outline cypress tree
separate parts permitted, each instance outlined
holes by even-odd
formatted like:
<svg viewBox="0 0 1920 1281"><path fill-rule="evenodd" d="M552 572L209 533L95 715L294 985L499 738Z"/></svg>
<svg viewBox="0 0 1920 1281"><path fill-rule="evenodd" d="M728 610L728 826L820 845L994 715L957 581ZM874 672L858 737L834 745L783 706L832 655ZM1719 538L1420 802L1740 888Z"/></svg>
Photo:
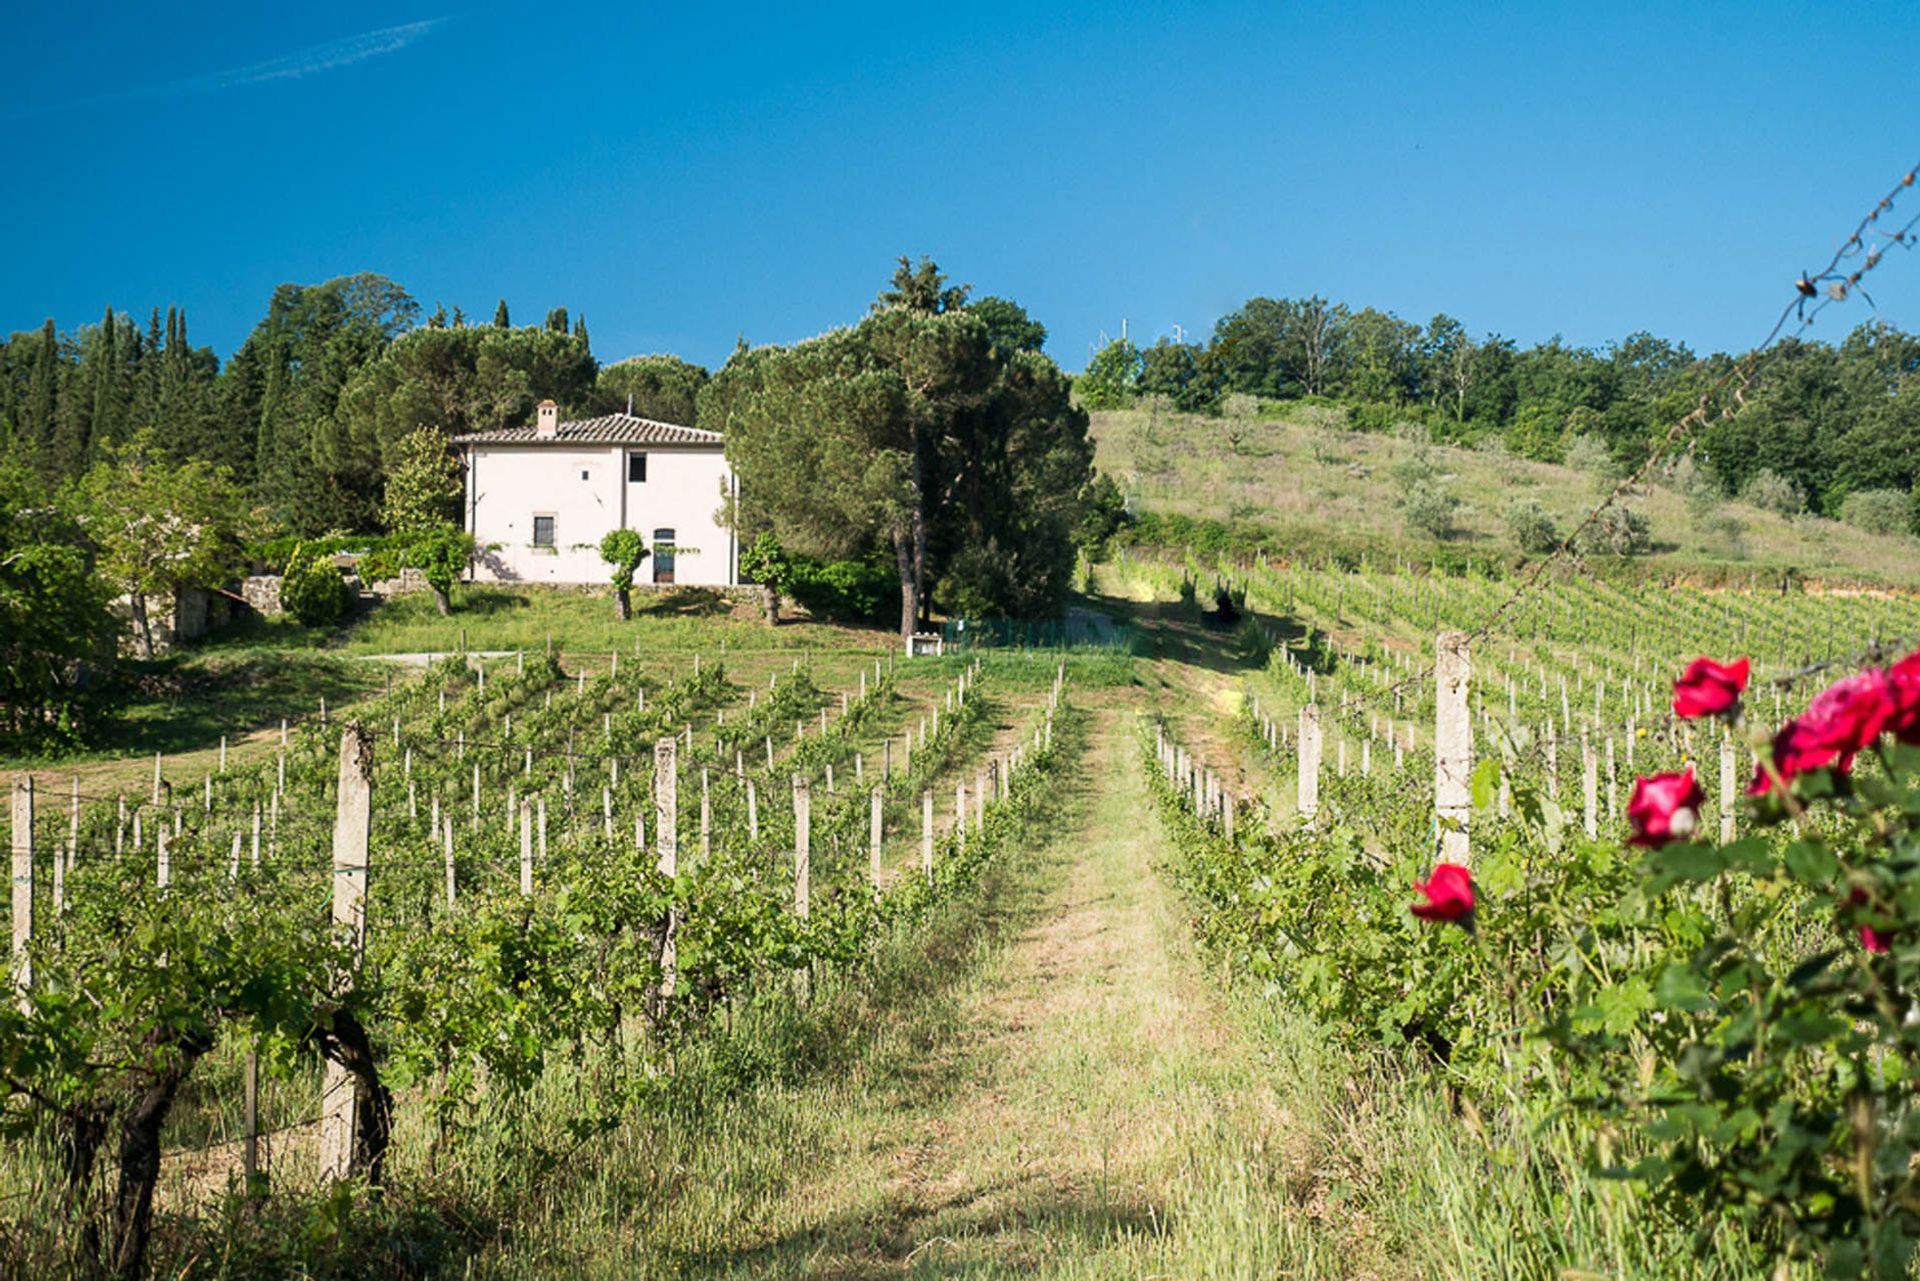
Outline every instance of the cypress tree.
<svg viewBox="0 0 1920 1281"><path fill-rule="evenodd" d="M503 297L498 302L493 320L494 326L500 328L510 328L510 323L508 306Z"/></svg>
<svg viewBox="0 0 1920 1281"><path fill-rule="evenodd" d="M576 319L572 333L581 341L582 346L590 351L590 342L586 323L583 315Z"/></svg>
<svg viewBox="0 0 1920 1281"><path fill-rule="evenodd" d="M26 419L34 446L34 457L41 474L50 476L55 473L54 447L58 394L60 346L54 320L48 316L39 335L40 340L33 354L28 379Z"/></svg>
<svg viewBox="0 0 1920 1281"><path fill-rule="evenodd" d="M547 329L554 332L565 334L569 331L569 321L567 308L562 306L553 309L547 314L546 325Z"/></svg>

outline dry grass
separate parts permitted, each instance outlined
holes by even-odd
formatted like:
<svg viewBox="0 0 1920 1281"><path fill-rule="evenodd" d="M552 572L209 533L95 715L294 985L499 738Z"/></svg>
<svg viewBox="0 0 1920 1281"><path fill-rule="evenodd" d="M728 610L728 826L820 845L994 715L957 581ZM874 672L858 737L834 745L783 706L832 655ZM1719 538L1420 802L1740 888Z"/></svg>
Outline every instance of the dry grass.
<svg viewBox="0 0 1920 1281"><path fill-rule="evenodd" d="M1350 432L1336 422L1344 416L1323 406L1303 406L1282 417L1200 418L1150 408L1094 414L1097 467L1116 478L1138 509L1260 524L1307 551L1334 534L1381 552L1418 558L1435 547L1433 540L1408 533L1395 503L1400 491L1392 470L1422 449L1463 504L1458 514L1459 532L1447 545L1485 557L1516 554L1503 514L1515 499L1533 498L1566 530L1578 522L1601 496L1596 477L1564 467L1463 448L1417 445L1390 435ZM1680 494L1656 485L1631 501L1648 512L1656 551L1642 563L1659 573L1712 572L1717 576L1789 566L1808 574L1920 586L1920 542L1867 534L1837 522L1809 517L1789 520L1735 501L1719 508L1743 527L1736 541L1709 522L1696 522Z"/></svg>

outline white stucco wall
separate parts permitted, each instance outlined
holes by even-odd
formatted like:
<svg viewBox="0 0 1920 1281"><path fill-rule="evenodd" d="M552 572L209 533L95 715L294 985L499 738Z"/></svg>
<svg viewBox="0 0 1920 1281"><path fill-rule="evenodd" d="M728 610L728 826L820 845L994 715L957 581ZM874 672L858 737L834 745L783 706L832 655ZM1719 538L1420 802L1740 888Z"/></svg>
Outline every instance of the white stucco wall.
<svg viewBox="0 0 1920 1281"><path fill-rule="evenodd" d="M659 446L514 444L468 446L468 525L482 549L472 573L473 580L591 585L609 581L609 567L599 558L598 545L605 532L617 528L634 528L652 548L657 528L675 530L674 582L683 585L731 585L737 581L735 537L716 519L733 478L720 449ZM535 514L555 517L554 550L533 548ZM646 482L628 483L627 455L642 452L648 457ZM651 554L636 574L636 583L653 583L657 564Z"/></svg>

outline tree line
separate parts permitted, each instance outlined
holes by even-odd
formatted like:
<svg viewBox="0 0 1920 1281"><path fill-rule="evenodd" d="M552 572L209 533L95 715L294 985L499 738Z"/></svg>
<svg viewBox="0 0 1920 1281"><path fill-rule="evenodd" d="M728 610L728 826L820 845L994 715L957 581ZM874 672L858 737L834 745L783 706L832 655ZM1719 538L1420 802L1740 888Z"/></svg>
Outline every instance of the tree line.
<svg viewBox="0 0 1920 1281"><path fill-rule="evenodd" d="M515 326L503 299L489 324L438 308L422 321L420 305L402 287L385 277L363 272L313 285L285 284L274 290L264 315L227 361L191 341L184 310L153 308L145 325L110 308L100 322L62 332L52 320L0 343L0 437L8 456L50 486L72 481L134 443L175 464L197 459L224 469L273 531L303 536L377 529L385 482L412 431L429 426L447 436L527 421L539 399L553 398L573 414L603 413L630 405L641 415L689 424L706 369L671 356L646 356L603 366L594 357L585 320L556 307L539 324Z"/></svg>
<svg viewBox="0 0 1920 1281"><path fill-rule="evenodd" d="M1092 409L1121 409L1149 396L1187 413L1220 414L1235 394L1264 402L1328 400L1345 406L1350 426L1375 431L1415 418L1442 440L1475 444L1497 438L1520 457L1562 463L1581 440L1602 442L1618 462L1637 461L1738 357L1724 353L1701 356L1684 345L1641 331L1596 349L1570 345L1557 337L1525 348L1494 333L1476 337L1457 318L1441 313L1422 326L1373 308L1313 298L1254 298L1218 320L1203 343L1162 339L1144 348L1120 339L1097 350L1077 385L1082 402ZM1703 433L1694 459L1727 494L1785 480L1819 513L1837 517L1852 495L1914 492L1920 449L1920 338L1876 320L1859 326L1837 344L1791 339L1777 348L1743 411Z"/></svg>

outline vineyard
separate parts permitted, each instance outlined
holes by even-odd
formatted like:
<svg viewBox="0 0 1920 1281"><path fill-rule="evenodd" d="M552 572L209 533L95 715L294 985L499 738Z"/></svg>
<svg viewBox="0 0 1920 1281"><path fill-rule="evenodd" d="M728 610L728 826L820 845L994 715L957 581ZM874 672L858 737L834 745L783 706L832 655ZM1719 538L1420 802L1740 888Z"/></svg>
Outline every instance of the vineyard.
<svg viewBox="0 0 1920 1281"><path fill-rule="evenodd" d="M179 780L156 757L149 794L102 796L17 784L10 817L19 998L2 1018L13 1150L0 1189L14 1221L44 1224L23 1255L52 1270L81 1265L141 1275L156 1205L177 1210L211 1187L252 1201L338 1177L383 1182L397 1152L431 1169L465 1159L480 1138L534 1151L529 1167L547 1171L670 1086L677 1051L715 1025L728 1028L761 998L805 1001L811 987L857 969L876 943L966 888L1058 768L1064 667L923 661L903 680L888 659L837 658L840 689L799 658L745 687L720 658L661 673L611 654L593 660L449 657L343 720L320 711L285 729L268 764Z"/></svg>
<svg viewBox="0 0 1920 1281"><path fill-rule="evenodd" d="M1088 598L1125 652L995 649L910 661L863 650L450 654L363 703L292 714L262 752L196 772L155 757L139 790L99 790L47 772L17 778L9 819L17 996L0 1015L9 1137L0 1190L9 1271L187 1275L552 1275L651 1267L661 1275L1222 1275L1595 1276L1904 1275L1920 1232L1905 1084L1920 1052L1913 1028L1916 764L1899 687L1854 760L1801 760L1772 732L1835 680L1894 663L1920 635L1920 601L1900 595L1692 589L1569 576L1520 595L1508 579L1133 552L1097 568ZM1751 658L1740 702L1678 718L1674 678L1699 656ZM1659 811L1637 779L1691 774L1700 786ZM949 1095L921 1079L941 1063L970 1082Z"/></svg>

